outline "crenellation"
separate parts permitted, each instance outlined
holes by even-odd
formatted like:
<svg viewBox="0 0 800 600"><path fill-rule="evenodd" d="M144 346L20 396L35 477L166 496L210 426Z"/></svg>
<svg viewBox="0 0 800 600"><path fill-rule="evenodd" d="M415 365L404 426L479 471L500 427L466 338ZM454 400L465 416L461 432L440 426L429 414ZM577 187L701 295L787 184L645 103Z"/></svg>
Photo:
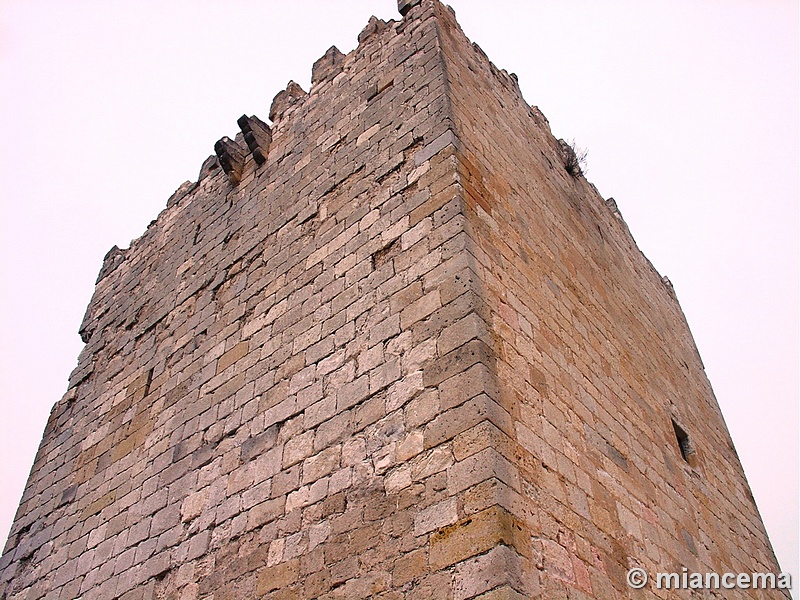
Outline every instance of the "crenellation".
<svg viewBox="0 0 800 600"><path fill-rule="evenodd" d="M342 72L345 55L340 52L336 46L331 46L322 57L315 62L312 68L311 80L312 86L312 93L319 92L313 87L325 81L332 81L338 74Z"/></svg>

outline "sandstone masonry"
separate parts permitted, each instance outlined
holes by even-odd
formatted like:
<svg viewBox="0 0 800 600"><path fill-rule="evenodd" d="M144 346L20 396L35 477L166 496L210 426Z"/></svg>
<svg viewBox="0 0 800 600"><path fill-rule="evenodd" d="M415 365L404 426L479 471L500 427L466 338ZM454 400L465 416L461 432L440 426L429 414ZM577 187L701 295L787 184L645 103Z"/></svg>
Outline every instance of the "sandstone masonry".
<svg viewBox="0 0 800 600"><path fill-rule="evenodd" d="M401 21L371 19L348 56L332 48L314 65L309 93L292 82L275 97L267 122L247 114L238 120L242 133L219 141L196 182L183 184L141 238L107 254L80 332L86 344L64 397L55 405L0 564L0 599L201 600L252 598L517 599L672 598L675 591L628 588L624 575L634 565L655 571L774 572L779 569L675 294L637 248L620 214L574 169L543 115L523 100L514 76L498 69L461 32L450 9L433 0L401 0ZM783 598L778 591L727 590L725 597Z"/></svg>

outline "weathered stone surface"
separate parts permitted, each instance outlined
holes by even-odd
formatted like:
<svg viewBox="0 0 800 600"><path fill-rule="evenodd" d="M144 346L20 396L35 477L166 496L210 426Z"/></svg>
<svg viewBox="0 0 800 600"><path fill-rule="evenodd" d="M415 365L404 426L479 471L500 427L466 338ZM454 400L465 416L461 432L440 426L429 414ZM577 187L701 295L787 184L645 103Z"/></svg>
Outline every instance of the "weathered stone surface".
<svg viewBox="0 0 800 600"><path fill-rule="evenodd" d="M243 134L245 142L258 165L265 164L269 149L272 139L272 133L270 127L255 116L249 117L245 115L236 120Z"/></svg>
<svg viewBox="0 0 800 600"><path fill-rule="evenodd" d="M97 279L96 283L98 283L110 273L119 266L119 265L125 258L125 251L120 249L115 244L109 251L103 259L103 265Z"/></svg>
<svg viewBox="0 0 800 600"><path fill-rule="evenodd" d="M312 74L311 78L312 86L320 82L333 79L336 75L342 71L343 67L342 63L345 57L335 46L331 46L322 57L315 62L312 68Z"/></svg>
<svg viewBox="0 0 800 600"><path fill-rule="evenodd" d="M358 40L359 44L363 43L371 36L382 31L387 27L387 23L384 21L373 16L371 16L367 24L358 36Z"/></svg>
<svg viewBox="0 0 800 600"><path fill-rule="evenodd" d="M269 111L269 119L274 122L282 116L287 109L301 101L304 96L306 96L306 92L294 81L290 81L287 85L286 89L278 93L274 98Z"/></svg>
<svg viewBox="0 0 800 600"><path fill-rule="evenodd" d="M415 6L419 4L421 0L398 0L398 11L403 17Z"/></svg>
<svg viewBox="0 0 800 600"><path fill-rule="evenodd" d="M158 218L129 249L109 252L80 330L86 344L63 399L55 404L0 564L0 598L116 599L363 598L477 599L666 597L627 588L624 573L635 563L654 573L685 565L693 571L774 571L778 568L673 291L637 249L620 214L584 178L566 173L560 146L540 112L525 103L513 76L496 68L461 32L450 9L433 0L402 0L400 22L371 19L350 55L331 49L315 66L308 95L291 81L270 109L271 128L254 117L239 118L242 135L221 141L217 154L204 162L197 182L182 185Z"/></svg>
<svg viewBox="0 0 800 600"><path fill-rule="evenodd" d="M244 164L244 154L239 144L227 137L223 137L215 144L214 149L223 170L228 176L231 182L235 185L240 181Z"/></svg>

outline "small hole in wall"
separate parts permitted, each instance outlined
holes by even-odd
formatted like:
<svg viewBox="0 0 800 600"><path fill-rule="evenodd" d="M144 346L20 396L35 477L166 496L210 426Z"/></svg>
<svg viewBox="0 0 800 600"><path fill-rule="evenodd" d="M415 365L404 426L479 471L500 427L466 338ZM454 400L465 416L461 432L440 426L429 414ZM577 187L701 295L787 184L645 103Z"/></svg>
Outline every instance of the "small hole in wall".
<svg viewBox="0 0 800 600"><path fill-rule="evenodd" d="M691 466L695 466L696 462L696 452L691 441L689 436L681 426L680 427L673 418L672 422L673 428L682 458Z"/></svg>
<svg viewBox="0 0 800 600"><path fill-rule="evenodd" d="M390 260L402 250L401 243L401 239L399 237L393 241L382 248L381 248L372 254L373 267L376 269Z"/></svg>

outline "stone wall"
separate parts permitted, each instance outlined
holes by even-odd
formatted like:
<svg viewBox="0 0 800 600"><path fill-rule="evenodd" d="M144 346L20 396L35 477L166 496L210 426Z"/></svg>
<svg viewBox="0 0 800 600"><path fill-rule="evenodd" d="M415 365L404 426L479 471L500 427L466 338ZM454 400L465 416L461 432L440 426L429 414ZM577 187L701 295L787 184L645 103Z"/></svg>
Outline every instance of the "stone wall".
<svg viewBox="0 0 800 600"><path fill-rule="evenodd" d="M514 76L495 68L477 46L468 52L469 41L445 11L440 22L450 85L456 136L460 143L459 166L475 266L492 338L501 402L514 421L510 431L490 427L486 443L516 467L505 491L516 502L508 507L533 534L532 547L518 550L523 557L530 551L544 598L580 597L617 598L632 595L624 577L631 567L642 567L650 573L687 569L694 572L778 572L777 563L689 329L669 281L660 276L636 246L613 200L605 201L582 175L569 173L563 144L553 138L543 114L523 101ZM752 592L753 597L775 597L776 592ZM533 569L526 579L538 580ZM665 589L660 597L674 597Z"/></svg>
<svg viewBox="0 0 800 600"><path fill-rule="evenodd" d="M267 125L256 117L239 118L240 136L219 141L196 182L183 184L141 238L107 255L80 333L86 344L63 399L54 408L0 564L0 598L19 599L439 598L641 598L623 583L627 568L768 571L778 568L675 295L638 250L620 217L581 176L564 169L564 148L551 135L543 115L523 101L513 76L498 70L463 36L450 9L432 0L399 3L405 18L395 23L371 19L348 56L332 48L314 66L308 94L292 82L274 100Z"/></svg>

